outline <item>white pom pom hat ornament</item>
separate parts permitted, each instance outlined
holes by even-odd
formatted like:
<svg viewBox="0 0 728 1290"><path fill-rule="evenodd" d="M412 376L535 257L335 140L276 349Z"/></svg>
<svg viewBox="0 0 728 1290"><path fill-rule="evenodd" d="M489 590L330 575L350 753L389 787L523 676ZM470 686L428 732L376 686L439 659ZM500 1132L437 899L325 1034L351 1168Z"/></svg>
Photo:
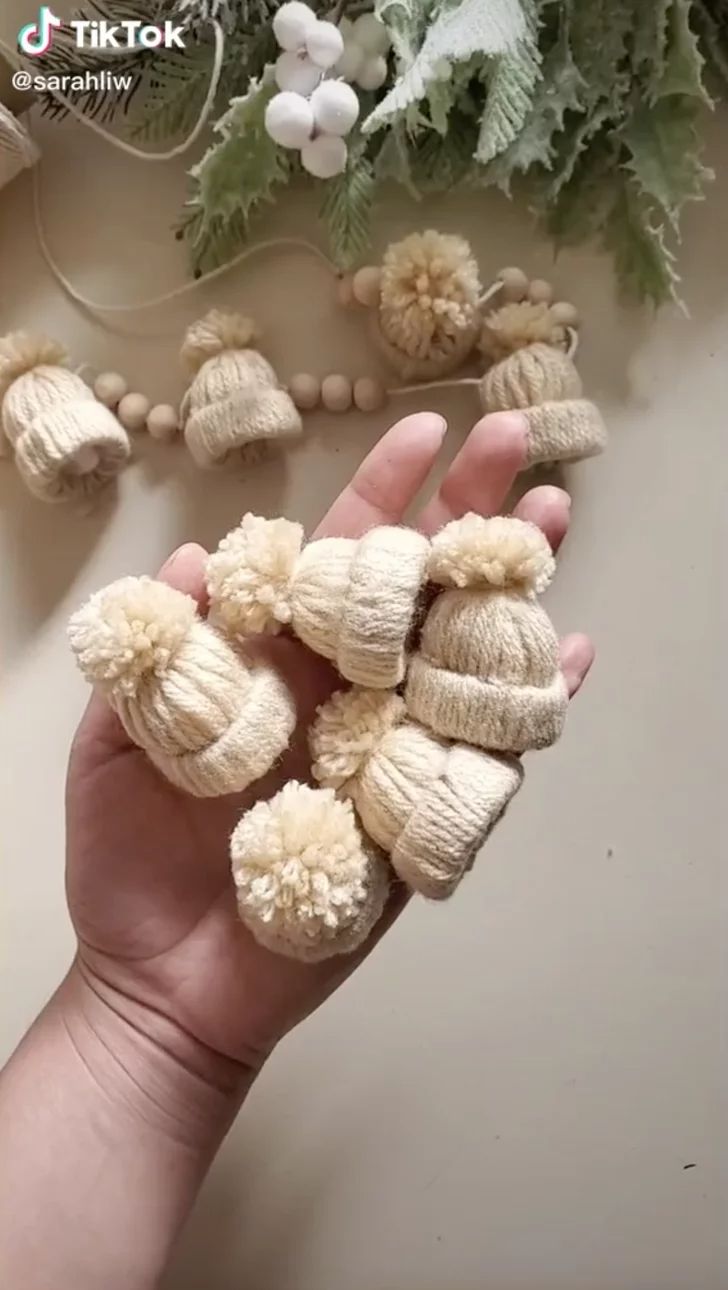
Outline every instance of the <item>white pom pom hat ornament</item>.
<svg viewBox="0 0 728 1290"><path fill-rule="evenodd" d="M272 98L267 107L265 115L265 127L269 136L282 147L298 149L302 148L313 134L314 122L314 112L311 104L299 94L289 91L283 91Z"/></svg>

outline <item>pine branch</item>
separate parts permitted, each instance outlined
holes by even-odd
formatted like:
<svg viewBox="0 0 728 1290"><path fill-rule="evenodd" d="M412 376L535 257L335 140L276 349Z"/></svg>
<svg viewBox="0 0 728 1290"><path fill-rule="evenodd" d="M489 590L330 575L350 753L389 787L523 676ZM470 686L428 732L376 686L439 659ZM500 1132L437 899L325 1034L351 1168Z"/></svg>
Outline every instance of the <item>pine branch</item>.
<svg viewBox="0 0 728 1290"><path fill-rule="evenodd" d="M375 179L371 161L363 155L361 148L355 148L350 151L348 167L343 174L326 184L321 214L327 226L330 246L334 260L342 268L349 268L359 260L369 244L371 231L371 217L375 186Z"/></svg>

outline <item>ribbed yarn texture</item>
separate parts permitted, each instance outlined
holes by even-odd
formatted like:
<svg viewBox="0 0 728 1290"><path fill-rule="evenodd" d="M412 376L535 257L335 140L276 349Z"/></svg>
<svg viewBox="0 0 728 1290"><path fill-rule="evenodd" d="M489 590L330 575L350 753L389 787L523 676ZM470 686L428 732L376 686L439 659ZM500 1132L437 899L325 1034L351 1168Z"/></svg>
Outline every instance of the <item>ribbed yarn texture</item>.
<svg viewBox="0 0 728 1290"><path fill-rule="evenodd" d="M3 436L12 450L17 469L29 491L40 500L58 502L90 497L117 475L129 458L130 446L127 434L112 412L98 401L82 379L62 365L64 351L52 341L16 333L0 340L0 401Z"/></svg>

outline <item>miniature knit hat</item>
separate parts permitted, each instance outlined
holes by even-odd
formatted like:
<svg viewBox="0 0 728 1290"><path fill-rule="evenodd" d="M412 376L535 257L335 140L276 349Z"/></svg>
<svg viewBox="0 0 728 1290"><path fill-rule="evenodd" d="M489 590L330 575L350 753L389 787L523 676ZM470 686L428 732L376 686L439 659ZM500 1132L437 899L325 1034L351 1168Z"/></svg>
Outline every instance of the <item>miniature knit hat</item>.
<svg viewBox="0 0 728 1290"><path fill-rule="evenodd" d="M448 375L463 363L474 347L479 328L478 302L481 290L477 265L469 245L462 237L429 230L413 234L387 247L378 280L379 289L376 306L371 313L372 334L388 362L403 380L429 380Z"/></svg>
<svg viewBox="0 0 728 1290"><path fill-rule="evenodd" d="M332 791L312 788L292 780L271 801L259 802L241 818L231 838L231 857L240 917L259 943L277 954L307 962L317 962L335 955L351 953L363 944L383 912L389 885L386 860L358 829L351 803L337 800Z"/></svg>
<svg viewBox="0 0 728 1290"><path fill-rule="evenodd" d="M395 872L410 888L431 899L450 897L473 862L477 853L522 782L523 773L519 760L509 756L499 757L461 743L448 743L407 717L405 701L393 692L354 689L336 694L321 707L309 734L314 778L352 800L367 835L389 855Z"/></svg>
<svg viewBox="0 0 728 1290"><path fill-rule="evenodd" d="M572 359L565 351L566 329L553 319L552 307L544 303L536 304L525 301L505 305L488 316L481 335L480 347L494 362L482 378L479 389L483 411L523 410L528 424L527 466L547 462L576 460L598 454L606 446L606 428L596 404L584 398L581 380Z"/></svg>
<svg viewBox="0 0 728 1290"><path fill-rule="evenodd" d="M512 517L485 518L471 514L446 526L433 538L428 576L446 589L434 599L423 625L418 650L411 658L405 694L409 715L440 735L492 750L518 753L551 745L560 735L567 707L567 691L559 663L558 639L551 622L536 598L553 577L554 562L546 539L536 526Z"/></svg>
<svg viewBox="0 0 728 1290"><path fill-rule="evenodd" d="M65 356L62 347L48 339L15 333L0 339L0 399L1 421L0 437L4 436L13 451L16 466L29 491L39 499L53 502L90 497L116 476L129 458L130 446L127 434L111 411L98 401L83 380L64 366Z"/></svg>
<svg viewBox="0 0 728 1290"><path fill-rule="evenodd" d="M125 577L94 594L69 622L69 639L80 668L88 681L104 694L129 735L171 783L196 796L210 797L242 790L266 773L287 747L297 719L293 698L279 673L267 663L246 661L199 616L192 597L147 577Z"/></svg>
<svg viewBox="0 0 728 1290"><path fill-rule="evenodd" d="M233 638L261 632L277 632L287 624L310 649L333 662L344 679L376 689L395 687L404 677L408 644L426 575L429 541L411 529L385 526L373 529L360 539L324 538L305 545L302 526L283 519L268 520L246 513L240 525L227 536L207 562L207 577L211 620Z"/></svg>
<svg viewBox="0 0 728 1290"><path fill-rule="evenodd" d="M247 459L278 443L298 437L302 431L301 418L288 393L281 387L273 367L256 349L250 348L255 332L253 322L238 315L214 310L188 329L182 349L182 360L194 378L181 406L185 440L196 463L204 468L220 464L236 449Z"/></svg>

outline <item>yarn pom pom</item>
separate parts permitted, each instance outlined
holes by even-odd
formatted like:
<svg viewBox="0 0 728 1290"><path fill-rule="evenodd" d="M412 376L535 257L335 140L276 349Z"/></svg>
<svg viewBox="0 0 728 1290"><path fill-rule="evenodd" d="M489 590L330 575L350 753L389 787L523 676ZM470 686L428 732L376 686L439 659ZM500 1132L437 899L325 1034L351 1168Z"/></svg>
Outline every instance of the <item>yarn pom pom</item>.
<svg viewBox="0 0 728 1290"><path fill-rule="evenodd" d="M549 585L555 571L555 562L546 538L537 526L514 517L483 517L472 513L447 525L433 538L428 570L431 579L441 585L461 588L486 585L497 588L541 592Z"/></svg>
<svg viewBox="0 0 728 1290"><path fill-rule="evenodd" d="M480 286L477 266L467 242L461 237L428 230L422 233L415 233L389 246L384 256L381 275L380 316L382 329L388 340L410 357L425 358L460 333L472 327L476 318Z"/></svg>
<svg viewBox="0 0 728 1290"><path fill-rule="evenodd" d="M356 949L363 942L382 913L387 891L386 867L380 854L366 848L350 803L337 800L332 790L317 789L292 781L270 801L257 803L240 821L231 839L231 858L240 916L258 941L275 952L306 961L317 961Z"/></svg>
<svg viewBox="0 0 728 1290"><path fill-rule="evenodd" d="M208 560L206 573L211 619L231 636L245 636L266 632L274 634L291 621L291 580L302 546L304 534L301 526L285 519L266 519L247 513L239 526L226 536Z"/></svg>
<svg viewBox="0 0 728 1290"><path fill-rule="evenodd" d="M70 619L68 631L70 643L81 670L89 682L126 697L135 695L147 677L165 673L196 619L197 605L191 597L165 584L146 577L125 577L98 592Z"/></svg>
<svg viewBox="0 0 728 1290"><path fill-rule="evenodd" d="M563 347L568 339L565 326L553 317L550 306L546 302L536 303L524 301L517 303L508 303L489 314L483 325L479 342L480 351L492 361L496 362L529 345L540 342L556 347Z"/></svg>
<svg viewBox="0 0 728 1290"><path fill-rule="evenodd" d="M40 366L61 366L66 360L67 355L63 347L51 339L41 336L32 336L23 332L16 332L0 338L0 401L13 382L19 377Z"/></svg>
<svg viewBox="0 0 728 1290"><path fill-rule="evenodd" d="M249 346L255 337L255 326L252 320L236 313L213 309L203 318L191 325L187 330L181 351L181 358L183 363L192 374L196 373L206 361L228 350L244 349Z"/></svg>
<svg viewBox="0 0 728 1290"><path fill-rule="evenodd" d="M376 691L354 687L350 690L337 692L319 708L316 720L308 733L314 778L326 787L339 789L357 774L371 753L375 751L388 731L401 722L406 712L404 700L398 694L388 691Z"/></svg>

